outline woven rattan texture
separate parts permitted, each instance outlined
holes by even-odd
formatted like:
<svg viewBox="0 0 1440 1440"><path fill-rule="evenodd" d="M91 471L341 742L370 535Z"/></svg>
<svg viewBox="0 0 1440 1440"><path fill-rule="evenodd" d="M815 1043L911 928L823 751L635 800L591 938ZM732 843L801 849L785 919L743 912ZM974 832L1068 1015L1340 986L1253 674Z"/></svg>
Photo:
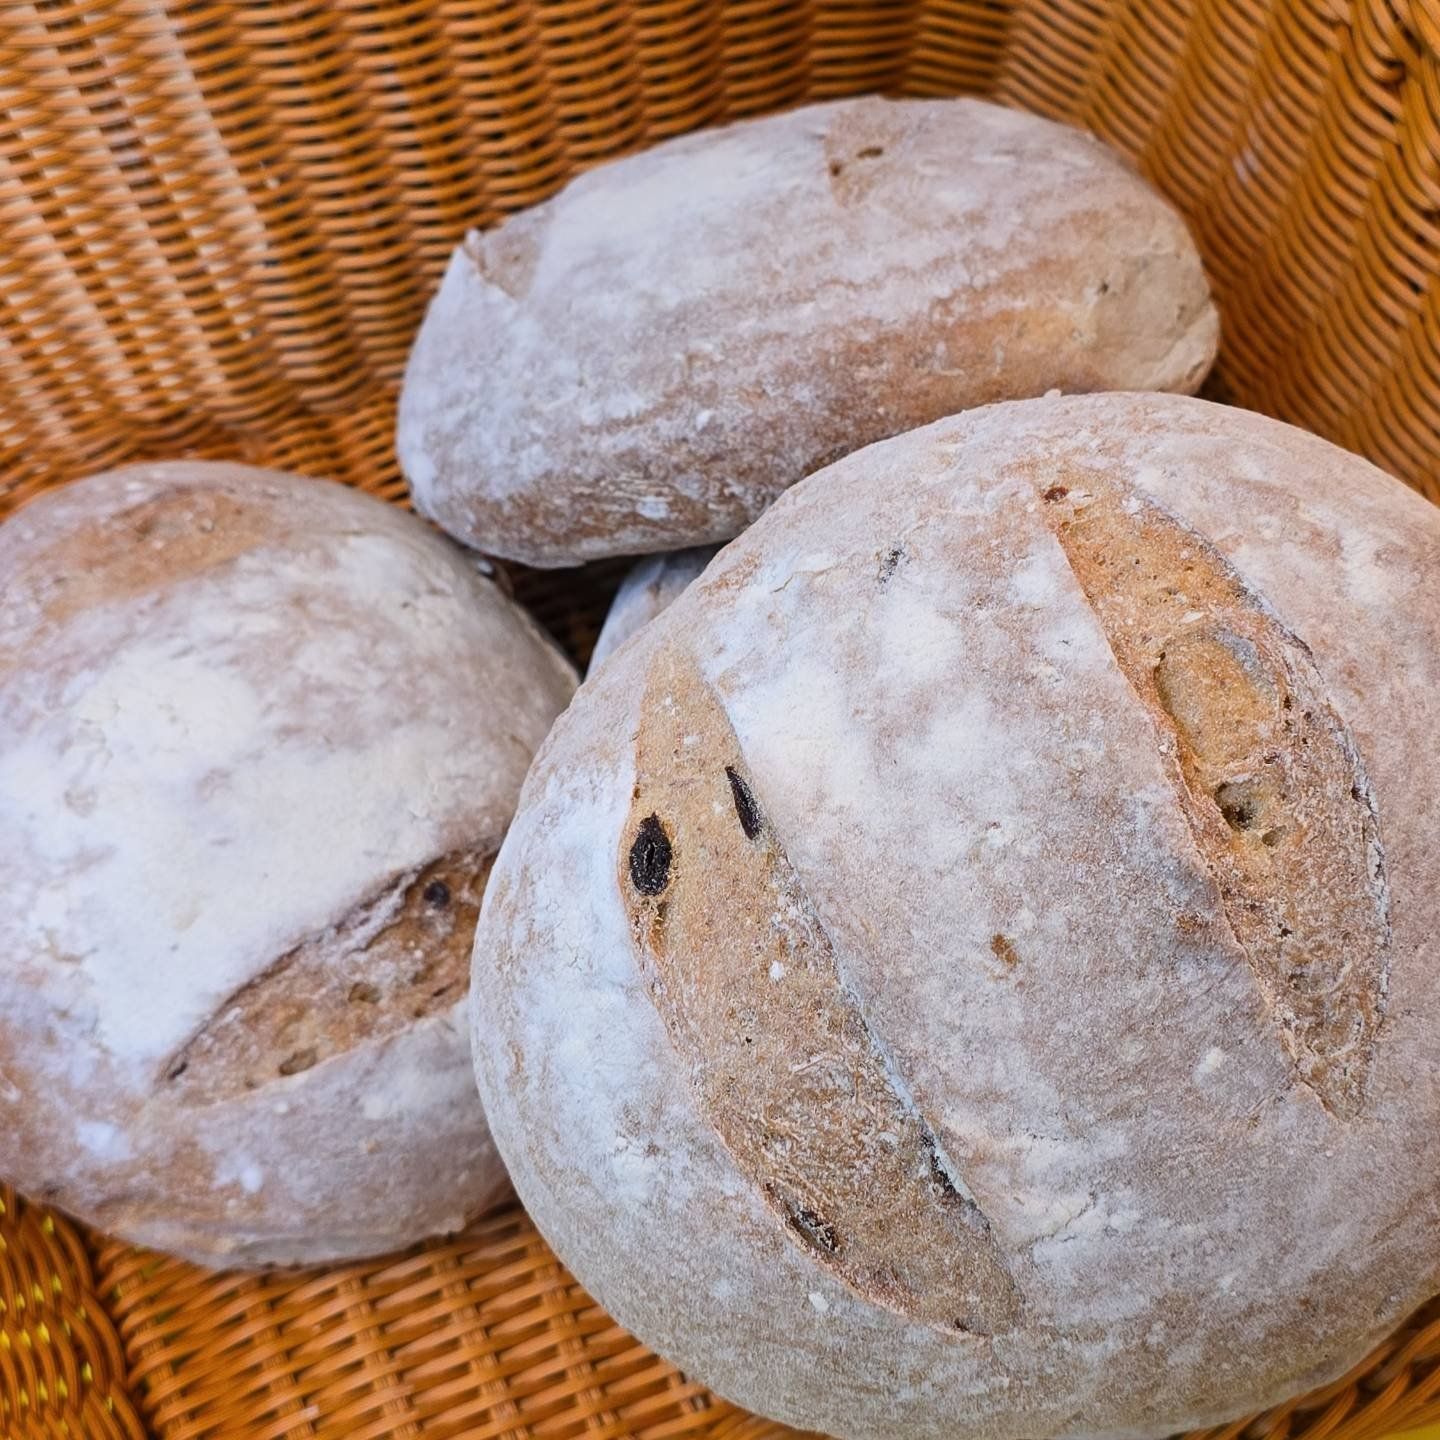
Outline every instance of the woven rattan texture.
<svg viewBox="0 0 1440 1440"><path fill-rule="evenodd" d="M1091 127L1124 149L1184 208L1198 232L1227 321L1218 382L1235 401L1291 418L1366 453L1440 497L1440 5L1431 0L837 0L548 0L323 0L227 4L52 0L0 7L0 58L8 91L0 124L0 379L6 398L0 434L6 504L53 480L143 453L234 453L397 492L390 441L393 390L426 298L458 233L544 198L580 165L713 120L859 89L938 93L972 89Z"/></svg>
<svg viewBox="0 0 1440 1440"><path fill-rule="evenodd" d="M0 1184L0 1434L11 1440L71 1436L86 1440L138 1440L148 1434L130 1398L126 1363L116 1330L94 1286L90 1259L75 1228L63 1219L19 1200L10 1189Z"/></svg>
<svg viewBox="0 0 1440 1440"><path fill-rule="evenodd" d="M1367 454L1440 499L1440 0L629 0L251 0L42 0L0 5L0 513L53 483L130 458L186 453L254 459L404 498L390 446L395 385L426 299L458 234L543 198L587 162L716 120L859 90L928 94L975 91L1090 127L1127 151L1191 218L1224 312L1226 338L1212 393L1298 421ZM168 1440L409 1440L413 1437L630 1436L760 1440L783 1432L711 1399L615 1328L576 1287L516 1210L409 1257L322 1273L259 1279L217 1275L99 1241L93 1263L75 1227L0 1190L0 1432L7 1436L144 1436ZM1440 1417L1440 1308L1432 1307L1350 1378L1249 1424L1253 1436L1359 1439ZM621 566L513 576L516 591L582 660Z"/></svg>

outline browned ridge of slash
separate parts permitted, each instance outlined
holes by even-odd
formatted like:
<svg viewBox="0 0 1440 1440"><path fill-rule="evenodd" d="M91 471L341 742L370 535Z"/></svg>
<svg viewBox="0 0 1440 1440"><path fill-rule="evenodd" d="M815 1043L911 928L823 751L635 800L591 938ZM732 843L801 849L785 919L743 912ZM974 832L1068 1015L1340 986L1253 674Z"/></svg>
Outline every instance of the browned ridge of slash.
<svg viewBox="0 0 1440 1440"><path fill-rule="evenodd" d="M1375 802L1351 735L1331 704L1308 648L1290 632L1209 542L1144 496L1088 473L1041 489L1042 510L1103 630L1115 660L1151 716L1185 819L1215 881L1228 925L1245 954L1296 1073L1333 1115L1348 1120L1360 1114L1386 1000L1390 943L1389 900Z"/></svg>
<svg viewBox="0 0 1440 1440"><path fill-rule="evenodd" d="M1016 1324L1022 1302L986 1221L892 1069L844 982L830 941L764 812L723 707L690 659L672 648L659 651L649 672L637 744L635 792L618 859L618 878L658 1011L695 1088L701 1111L799 1248L861 1295L918 1322L977 1336L1002 1332Z"/></svg>
<svg viewBox="0 0 1440 1440"><path fill-rule="evenodd" d="M494 855L493 845L453 851L416 870L389 879L339 923L301 941L216 1008L214 1018L164 1064L163 1075L184 1103L211 1103L301 1072L329 1058L385 1036L454 1003L465 993L479 908Z"/></svg>

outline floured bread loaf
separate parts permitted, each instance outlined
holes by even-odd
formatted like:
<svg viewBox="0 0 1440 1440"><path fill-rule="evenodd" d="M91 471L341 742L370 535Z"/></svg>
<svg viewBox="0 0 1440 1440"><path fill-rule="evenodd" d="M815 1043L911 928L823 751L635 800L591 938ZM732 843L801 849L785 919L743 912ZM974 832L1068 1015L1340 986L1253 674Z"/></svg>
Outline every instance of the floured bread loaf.
<svg viewBox="0 0 1440 1440"><path fill-rule="evenodd" d="M400 403L398 450L418 506L461 540L540 567L727 539L738 533L787 486L852 449L979 403L1061 390L1195 390L1214 356L1218 325L1197 252L1178 214L1122 160L1090 135L974 99L892 101L869 97L810 107L668 141L580 176L554 199L464 242L455 254L415 344Z"/></svg>
<svg viewBox="0 0 1440 1440"><path fill-rule="evenodd" d="M702 572L716 553L715 547L697 547L682 551L646 557L631 569L619 587L597 640L590 661L591 670L674 601Z"/></svg>
<svg viewBox="0 0 1440 1440"><path fill-rule="evenodd" d="M305 1262L384 1251L460 1224L495 1199L505 1180L474 1091L463 1005L480 894L532 754L575 686L570 666L458 549L407 514L340 486L231 465L179 463L124 469L44 495L0 528L0 1177L126 1238L225 1265Z"/></svg>
<svg viewBox="0 0 1440 1440"><path fill-rule="evenodd" d="M521 1197L567 1264L626 1327L733 1400L792 1424L850 1437L1136 1436L1216 1424L1336 1377L1440 1284L1439 769L1427 761L1440 723L1440 513L1365 462L1277 421L1172 396L1112 395L998 404L867 449L793 489L585 687L542 749L495 869L477 939L473 1005L480 1090Z"/></svg>

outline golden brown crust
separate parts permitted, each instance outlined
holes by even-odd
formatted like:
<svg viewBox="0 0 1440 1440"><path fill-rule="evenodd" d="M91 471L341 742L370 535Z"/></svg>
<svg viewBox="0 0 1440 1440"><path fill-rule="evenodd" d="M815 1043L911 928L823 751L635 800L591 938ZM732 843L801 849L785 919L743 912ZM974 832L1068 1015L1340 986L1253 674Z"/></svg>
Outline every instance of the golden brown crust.
<svg viewBox="0 0 1440 1440"><path fill-rule="evenodd" d="M110 516L93 528L64 535L31 557L30 569L50 576L53 589L44 610L46 620L56 625L96 603L127 598L172 585L222 565L266 542L270 535L263 510L245 504L226 490L179 480Z"/></svg>
<svg viewBox="0 0 1440 1440"><path fill-rule="evenodd" d="M63 529L45 544L25 547L11 562L11 581L34 597L34 610L20 636L23 646L33 646L94 606L138 599L220 568L263 545L274 536L261 507L244 503L234 489L237 467L211 467L228 474L231 484L199 483L179 473L160 487L148 487L142 498L109 506L88 527ZM5 617L0 615L0 664L18 663L24 656L13 652Z"/></svg>
<svg viewBox="0 0 1440 1440"><path fill-rule="evenodd" d="M1045 399L972 412L854 455L790 492L583 688L533 766L476 939L476 1075L518 1191L559 1254L618 1321L727 1397L778 1420L857 1440L997 1440L1060 1435L1129 1439L1224 1423L1335 1379L1440 1285L1434 1134L1440 1110L1440 895L1434 883L1440 772L1427 762L1440 721L1440 515L1355 456L1261 416L1169 396L1109 395ZM869 1112L851 1137L828 1117L799 1132L800 1154L828 1193L801 1189L808 1244L762 1186L783 1167L724 1080L789 1103L790 1072L750 1074L740 1034L774 1033L776 1060L803 1059L834 1013L827 964L978 1207L1024 1302L1015 1324L983 1337L916 1321L812 1243L851 1234L851 1196L810 1140L833 1135L841 1167L867 1154ZM790 933L805 941L798 972L817 1008L797 1017L764 990ZM1290 995L1285 950L1249 922L1289 924L1328 996ZM1379 876L1365 869L1371 836L1363 776L1373 785L1390 900L1387 998ZM867 1242L890 1213L909 1180L872 1193ZM841 1116L867 1091L840 1083L826 1101ZM796 911L783 936L767 927L782 895ZM1346 1014L1371 1031L1347 1052ZM1244 789L1255 769L1282 783Z"/></svg>
<svg viewBox="0 0 1440 1440"><path fill-rule="evenodd" d="M464 996L478 912L495 852L490 848L453 852L382 886L338 924L300 943L217 1007L209 1024L164 1062L161 1072L179 1102L205 1105L295 1074L359 1045L375 1043L429 1015L452 1007Z"/></svg>
<svg viewBox="0 0 1440 1440"><path fill-rule="evenodd" d="M572 669L462 551L407 514L345 487L236 465L180 462L129 467L47 493L0 526L0 1002L0 1174L129 1239L231 1264L296 1263L375 1253L460 1225L504 1180L474 1089L461 1011L479 899L530 757L575 686Z"/></svg>
<svg viewBox="0 0 1440 1440"><path fill-rule="evenodd" d="M397 447L418 507L468 544L542 567L729 539L803 476L862 446L972 406L1051 390L1197 389L1214 356L1218 324L1198 254L1178 214L1117 155L1079 131L974 99L892 101L872 96L813 106L675 139L583 174L552 199L458 248L412 351L399 408Z"/></svg>
<svg viewBox="0 0 1440 1440"><path fill-rule="evenodd" d="M1021 1297L991 1237L989 1223L941 1150L934 1132L901 1089L839 970L833 948L753 790L739 746L717 697L682 650L670 646L656 654L649 668L635 758L635 795L622 840L617 879L629 909L635 941L652 968L654 999L708 1119L792 1240L863 1296L920 1323L978 1336L1010 1329L1020 1314Z"/></svg>
<svg viewBox="0 0 1440 1440"><path fill-rule="evenodd" d="M1051 474L1042 495L1045 514L1106 636L1117 662L1151 714L1187 820L1219 886L1228 922L1246 955L1298 1074L1332 1113L1349 1120L1360 1113L1386 1000L1390 943L1387 888L1374 799L1348 730L1330 702L1309 651L1246 586L1210 542L1135 492L1086 475L1066 485Z"/></svg>

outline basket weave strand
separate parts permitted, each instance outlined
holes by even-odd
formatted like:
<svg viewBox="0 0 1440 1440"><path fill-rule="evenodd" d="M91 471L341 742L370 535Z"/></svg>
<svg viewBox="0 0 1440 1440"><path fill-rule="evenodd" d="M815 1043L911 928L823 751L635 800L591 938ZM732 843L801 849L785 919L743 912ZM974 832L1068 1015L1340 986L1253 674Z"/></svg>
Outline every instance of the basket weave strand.
<svg viewBox="0 0 1440 1440"><path fill-rule="evenodd" d="M1359 448L1433 496L1440 494L1440 6L1424 0L1020 0L774 4L767 0L561 0L547 4L408 1L280 4L53 3L0 8L0 49L15 96L0 130L0 208L9 242L0 258L0 378L10 399L0 426L7 507L46 483L144 453L234 454L336 476L390 495L401 491L390 448L394 388L419 315L458 234L550 195L578 166L704 123L862 88L925 94L978 91L1092 128L1129 153L1182 206L1197 232L1228 322L1217 390Z"/></svg>
<svg viewBox="0 0 1440 1440"><path fill-rule="evenodd" d="M518 1207L479 1223L459 1240L433 1243L397 1260L290 1276L257 1277L214 1274L110 1242L99 1246L99 1270L134 1366L133 1381L160 1435L177 1440L213 1436L385 1440L416 1434L431 1440L490 1440L690 1437L694 1440L782 1440L798 1433L737 1412L659 1360L606 1318L555 1259ZM1191 1440L1316 1440L1333 1435L1363 1440L1434 1417L1440 1407L1440 1309L1440 1302L1426 1308L1363 1364L1328 1388L1239 1424L1196 1434Z"/></svg>
<svg viewBox="0 0 1440 1440"><path fill-rule="evenodd" d="M1297 421L1363 453L1440 499L1440 0L546 0L46 0L0 6L0 388L0 513L55 483L125 460L180 453L233 457L342 480L399 501L405 490L392 455L394 395L413 332L457 236L545 198L581 167L701 125L849 92L980 93L1093 129L1128 154L1188 215L1225 316L1214 394ZM466 1236L373 1264L266 1278L217 1275L103 1240L0 1188L0 1435L175 1440L433 1440L443 1437L618 1437L764 1440L790 1433L714 1399L616 1328L572 1281L517 1209L487 1219ZM1205 1440L1360 1440L1440 1417L1440 1306L1431 1306L1336 1385ZM512 576L517 594L583 660L623 564Z"/></svg>
<svg viewBox="0 0 1440 1440"><path fill-rule="evenodd" d="M96 1440L139 1440L147 1434L130 1399L126 1363L116 1331L94 1286L89 1258L76 1229L63 1219L18 1200L13 1191L0 1184L0 1433L8 1437L74 1435Z"/></svg>

